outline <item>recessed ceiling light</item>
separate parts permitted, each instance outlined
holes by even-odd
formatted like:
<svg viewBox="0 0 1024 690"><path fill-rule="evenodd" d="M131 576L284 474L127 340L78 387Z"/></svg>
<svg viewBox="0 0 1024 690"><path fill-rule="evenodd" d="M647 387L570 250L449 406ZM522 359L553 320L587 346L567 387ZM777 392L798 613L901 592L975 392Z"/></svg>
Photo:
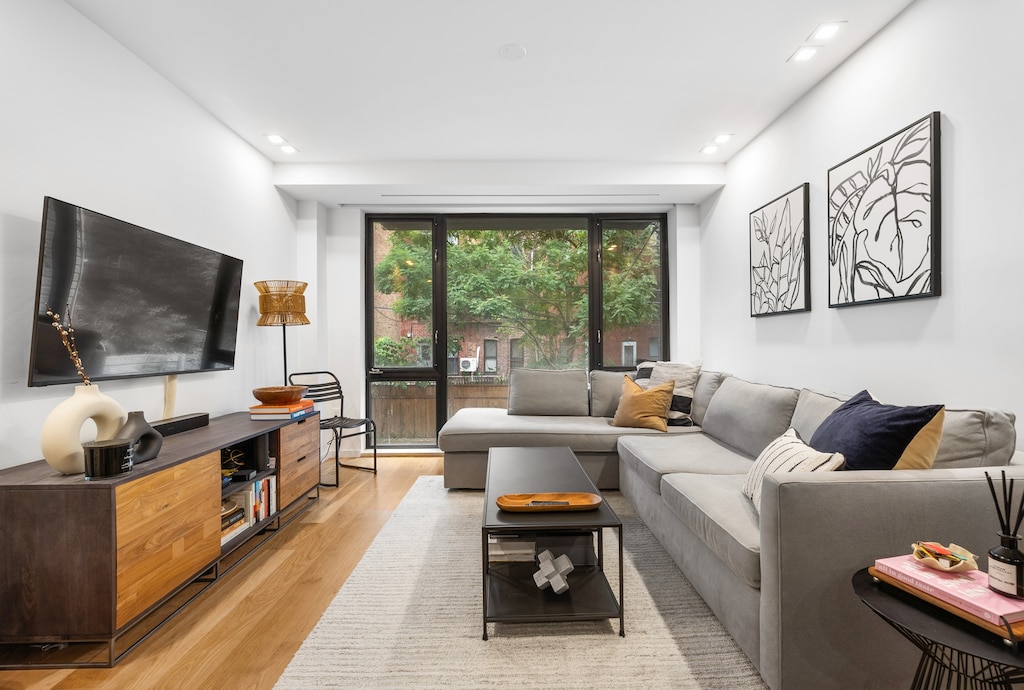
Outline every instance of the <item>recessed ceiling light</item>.
<svg viewBox="0 0 1024 690"><path fill-rule="evenodd" d="M731 138L733 134L724 133L718 135L714 137L713 142L717 145L721 145L727 143Z"/></svg>
<svg viewBox="0 0 1024 690"><path fill-rule="evenodd" d="M718 147L714 145L707 145L700 149L700 153L706 155L710 155L716 153L718 149Z"/></svg>
<svg viewBox="0 0 1024 690"><path fill-rule="evenodd" d="M836 35L845 22L829 22L825 23L819 24L812 35L810 40L824 41L830 39Z"/></svg>
<svg viewBox="0 0 1024 690"><path fill-rule="evenodd" d="M275 134L271 134L266 136L267 140L271 143L275 145L280 145L285 143L286 141L282 136Z"/></svg>
<svg viewBox="0 0 1024 690"><path fill-rule="evenodd" d="M298 150L294 145L287 144L280 147L282 152L290 154L298 152Z"/></svg>
<svg viewBox="0 0 1024 690"><path fill-rule="evenodd" d="M509 44L502 46L499 50L499 54L501 58L511 61L519 60L525 58L527 53L525 47L519 44Z"/></svg>
<svg viewBox="0 0 1024 690"><path fill-rule="evenodd" d="M817 48L810 46L801 47L791 56L790 61L806 61L812 58L817 53Z"/></svg>

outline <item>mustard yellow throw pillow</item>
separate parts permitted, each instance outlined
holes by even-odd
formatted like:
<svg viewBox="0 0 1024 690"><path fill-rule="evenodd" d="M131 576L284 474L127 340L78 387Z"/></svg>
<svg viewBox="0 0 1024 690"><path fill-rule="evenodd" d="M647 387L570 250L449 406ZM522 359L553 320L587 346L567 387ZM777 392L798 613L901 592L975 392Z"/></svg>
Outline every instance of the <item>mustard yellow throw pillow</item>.
<svg viewBox="0 0 1024 690"><path fill-rule="evenodd" d="M624 376L621 397L612 422L613 426L647 428L667 432L667 419L669 408L672 402L675 381L671 380L645 390L628 376Z"/></svg>

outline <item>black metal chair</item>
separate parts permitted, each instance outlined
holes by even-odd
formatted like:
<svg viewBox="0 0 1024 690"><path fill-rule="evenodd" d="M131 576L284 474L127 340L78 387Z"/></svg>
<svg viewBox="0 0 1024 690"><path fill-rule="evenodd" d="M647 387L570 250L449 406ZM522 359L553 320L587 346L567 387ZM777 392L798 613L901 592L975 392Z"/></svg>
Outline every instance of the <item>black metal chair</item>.
<svg viewBox="0 0 1024 690"><path fill-rule="evenodd" d="M305 397L313 400L320 412L320 430L330 430L333 434L335 455L335 480L333 484L321 482L322 486L339 487L339 467L345 467L377 473L377 435L375 422L369 418L350 418L344 416L344 397L339 380L332 372L326 371L292 373L288 378L289 384L309 386ZM345 464L340 461L340 447L342 439L357 436L367 436L367 446L373 449L373 468L359 465ZM331 404L337 400L336 414Z"/></svg>

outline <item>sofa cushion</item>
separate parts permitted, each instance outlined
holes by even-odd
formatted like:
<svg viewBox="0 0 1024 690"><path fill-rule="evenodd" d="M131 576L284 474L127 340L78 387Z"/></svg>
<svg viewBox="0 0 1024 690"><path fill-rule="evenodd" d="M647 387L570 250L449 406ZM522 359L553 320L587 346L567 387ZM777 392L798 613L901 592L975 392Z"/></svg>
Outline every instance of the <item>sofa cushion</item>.
<svg viewBox="0 0 1024 690"><path fill-rule="evenodd" d="M627 375L622 375L622 392L612 424L619 427L637 427L654 429L660 431L667 431L667 414L672 401L674 381L670 381L644 389Z"/></svg>
<svg viewBox="0 0 1024 690"><path fill-rule="evenodd" d="M662 499L675 516L700 539L740 578L752 587L759 588L761 583L760 554L760 529L758 515L752 504L742 492L744 475L714 475L679 473L663 477L661 491Z"/></svg>
<svg viewBox="0 0 1024 690"><path fill-rule="evenodd" d="M444 452L486 452L490 447L507 446L567 446L576 452L615 453L618 439L625 435L647 435L663 437L687 433L696 428L681 427L669 429L668 434L649 429L613 427L609 418L582 416L553 416L509 415L501 408L464 408L457 411L444 425L438 435L438 446Z"/></svg>
<svg viewBox="0 0 1024 690"><path fill-rule="evenodd" d="M589 415L588 379L587 372L583 370L546 370L517 368L512 370L509 382L508 415Z"/></svg>
<svg viewBox="0 0 1024 690"><path fill-rule="evenodd" d="M797 389L754 383L728 376L721 384L709 403L702 427L704 432L745 453L754 459L773 440L783 434L789 427L799 395Z"/></svg>
<svg viewBox="0 0 1024 690"><path fill-rule="evenodd" d="M691 418L696 425L703 425L706 412L708 405L724 379L728 377L726 373L702 370L695 387L691 411Z"/></svg>
<svg viewBox="0 0 1024 690"><path fill-rule="evenodd" d="M810 445L818 451L842 453L846 459L842 469L849 470L878 469L892 469L902 461L913 467L923 468L930 467L934 461L939 444L944 407L940 405L918 406L903 406L885 405L875 400L864 390L843 403L821 423L810 440Z"/></svg>
<svg viewBox="0 0 1024 690"><path fill-rule="evenodd" d="M802 389L792 418L791 426L803 441L808 442L820 424L841 404L849 397L830 393L825 393Z"/></svg>
<svg viewBox="0 0 1024 690"><path fill-rule="evenodd" d="M1009 412L987 409L946 409L942 436L933 466L937 468L995 466L1008 464L1013 456L1016 444L1015 415Z"/></svg>
<svg viewBox="0 0 1024 690"><path fill-rule="evenodd" d="M674 381L673 397L668 414L668 425L689 426L694 423L691 417L692 402L695 388L701 369L700 364L693 364L686 362L666 362L659 361L643 363L637 366L636 382L645 390L668 381Z"/></svg>
<svg viewBox="0 0 1024 690"><path fill-rule="evenodd" d="M798 436L794 429L790 428L783 435L771 442L757 458L747 474L743 487L743 493L751 499L756 509L760 511L762 485L765 475L775 473L830 471L840 468L845 458L839 453L822 453L806 445Z"/></svg>
<svg viewBox="0 0 1024 690"><path fill-rule="evenodd" d="M739 453L734 449L700 432L697 427L671 427L669 436L659 436L655 434L622 436L617 445L621 468L630 471L655 492L661 492L661 477L668 474L682 472L709 474L738 474L744 477L752 465L752 459Z"/></svg>
<svg viewBox="0 0 1024 690"><path fill-rule="evenodd" d="M622 372L594 370L590 372L590 415L597 417L614 417L620 399L622 387Z"/></svg>

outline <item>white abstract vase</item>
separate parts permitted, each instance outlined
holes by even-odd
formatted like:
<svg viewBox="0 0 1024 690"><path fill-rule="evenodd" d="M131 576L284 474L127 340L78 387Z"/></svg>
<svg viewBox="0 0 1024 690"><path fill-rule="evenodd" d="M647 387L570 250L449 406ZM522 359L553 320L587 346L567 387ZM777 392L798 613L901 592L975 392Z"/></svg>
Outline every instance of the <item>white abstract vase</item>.
<svg viewBox="0 0 1024 690"><path fill-rule="evenodd" d="M41 448L45 461L56 470L64 474L84 473L85 469L81 432L84 422L90 419L95 423L97 431L96 440L111 440L125 422L126 415L122 407L111 398L101 393L96 385L77 385L71 397L57 405L44 422L41 437Z"/></svg>

